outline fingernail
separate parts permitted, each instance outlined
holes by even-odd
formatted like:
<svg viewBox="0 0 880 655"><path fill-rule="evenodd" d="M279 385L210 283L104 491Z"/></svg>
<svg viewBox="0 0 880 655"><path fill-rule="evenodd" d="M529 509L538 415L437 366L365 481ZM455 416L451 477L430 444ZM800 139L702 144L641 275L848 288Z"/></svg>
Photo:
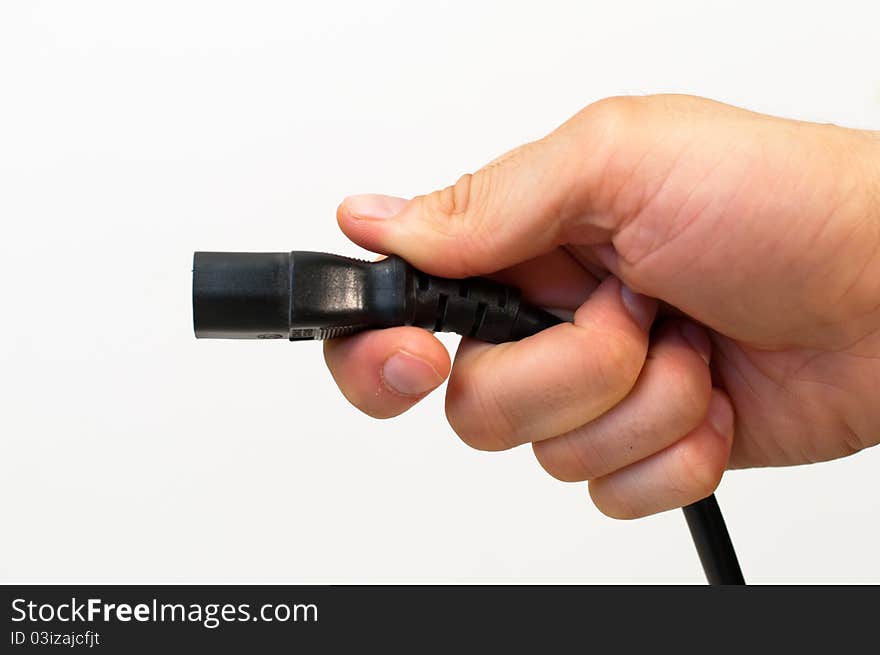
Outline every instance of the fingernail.
<svg viewBox="0 0 880 655"><path fill-rule="evenodd" d="M404 208L408 200L401 198L376 194L363 194L348 197L342 202L351 215L358 218L379 219L386 219L394 217Z"/></svg>
<svg viewBox="0 0 880 655"><path fill-rule="evenodd" d="M621 283L621 298L624 305L630 314L642 329L646 332L650 327L657 310L657 303L656 299L636 293Z"/></svg>
<svg viewBox="0 0 880 655"><path fill-rule="evenodd" d="M688 321L682 321L679 325L679 330L683 338L688 342L707 364L710 362L711 352L711 343L708 334L706 330Z"/></svg>
<svg viewBox="0 0 880 655"><path fill-rule="evenodd" d="M709 422L716 432L727 438L732 437L734 426L734 415L730 402L717 392L713 392L710 401L707 418Z"/></svg>
<svg viewBox="0 0 880 655"><path fill-rule="evenodd" d="M423 394L435 388L442 383L443 379L432 366L423 360L403 351L398 351L385 362L381 371L383 382L393 391L402 395L414 396Z"/></svg>

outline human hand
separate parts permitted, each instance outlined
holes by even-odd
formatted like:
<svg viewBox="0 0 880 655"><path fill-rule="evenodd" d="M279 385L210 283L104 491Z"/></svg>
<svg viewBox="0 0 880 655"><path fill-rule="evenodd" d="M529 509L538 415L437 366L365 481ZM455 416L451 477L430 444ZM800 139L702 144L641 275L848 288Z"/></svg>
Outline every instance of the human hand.
<svg viewBox="0 0 880 655"><path fill-rule="evenodd" d="M610 517L633 518L689 504L712 493L726 468L801 464L837 458L880 443L880 151L880 134L768 117L692 96L611 98L589 106L546 138L516 149L448 188L409 200L377 196L348 197L338 209L338 224L353 241L374 252L398 254L428 273L450 277L488 274L519 287L534 304L575 312L574 320L518 342L493 345L462 339L447 389L448 422L465 442L478 449L499 450L530 442L542 467L562 481L588 481L594 503ZM400 327L324 342L327 365L348 400L373 417L391 417L406 410L449 376L450 359L441 343L424 329Z"/></svg>

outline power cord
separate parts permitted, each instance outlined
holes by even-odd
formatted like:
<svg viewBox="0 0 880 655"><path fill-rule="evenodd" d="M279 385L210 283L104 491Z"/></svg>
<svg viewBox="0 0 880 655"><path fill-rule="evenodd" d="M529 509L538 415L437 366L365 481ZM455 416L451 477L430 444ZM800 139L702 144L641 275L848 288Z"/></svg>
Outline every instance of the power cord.
<svg viewBox="0 0 880 655"><path fill-rule="evenodd" d="M440 332L450 332L492 343L513 342L562 322L557 316L522 301L519 290L484 278L447 279L422 273L395 255L374 263L325 253L296 251L288 253L195 252L193 263L193 319L196 338L240 338L306 340L330 339L364 330L409 325ZM745 582L717 500L714 495L682 508L709 585L741 585Z"/></svg>

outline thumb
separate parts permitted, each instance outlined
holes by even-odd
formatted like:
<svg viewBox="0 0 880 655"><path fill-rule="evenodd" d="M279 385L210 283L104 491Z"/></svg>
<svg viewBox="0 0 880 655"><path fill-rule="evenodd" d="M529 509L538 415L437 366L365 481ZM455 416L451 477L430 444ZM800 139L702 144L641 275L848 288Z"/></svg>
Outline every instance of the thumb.
<svg viewBox="0 0 880 655"><path fill-rule="evenodd" d="M350 196L338 207L337 218L341 228L349 238L371 251L397 254L428 273L449 277L461 277L490 273L548 252L565 241L566 224L587 212L595 167L584 163L584 152L590 152L589 145L568 130L560 129L541 140L521 146L472 174L463 175L456 183L441 190L407 200L375 195Z"/></svg>

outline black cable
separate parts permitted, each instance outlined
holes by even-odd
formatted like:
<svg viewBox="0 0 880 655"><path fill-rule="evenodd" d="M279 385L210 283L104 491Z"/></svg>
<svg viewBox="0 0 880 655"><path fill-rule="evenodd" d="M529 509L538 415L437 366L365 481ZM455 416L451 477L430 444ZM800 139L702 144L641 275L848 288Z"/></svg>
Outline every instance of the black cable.
<svg viewBox="0 0 880 655"><path fill-rule="evenodd" d="M558 317L522 301L519 290L484 278L448 279L425 274L395 255L374 263L324 253L297 251L285 253L196 252L193 261L193 315L195 335L199 338L223 338L311 340L333 338L367 329L412 325L440 332L451 332L492 343L515 341L562 322ZM714 496L682 508L709 584L745 584L726 526Z"/></svg>
<svg viewBox="0 0 880 655"><path fill-rule="evenodd" d="M744 585L745 581L720 508L714 495L682 508L689 529L706 577L710 585Z"/></svg>

